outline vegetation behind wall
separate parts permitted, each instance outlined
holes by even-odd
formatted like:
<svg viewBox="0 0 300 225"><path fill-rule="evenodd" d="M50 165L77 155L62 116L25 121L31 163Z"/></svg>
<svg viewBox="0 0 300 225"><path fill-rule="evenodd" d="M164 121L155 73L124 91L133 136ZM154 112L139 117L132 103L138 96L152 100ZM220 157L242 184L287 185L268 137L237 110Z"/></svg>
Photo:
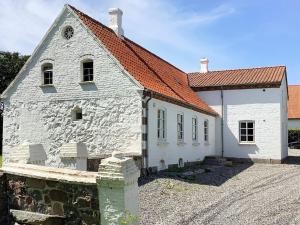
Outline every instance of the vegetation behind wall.
<svg viewBox="0 0 300 225"><path fill-rule="evenodd" d="M21 69L27 60L28 60L29 56L23 56L18 53L5 52L1 51L0 52L0 93L4 93L3 92L18 73ZM3 127L3 121L2 112L0 109L0 156L2 153L2 147Z"/></svg>
<svg viewBox="0 0 300 225"><path fill-rule="evenodd" d="M289 144L291 142L299 142L300 144L300 128L292 128L294 129L289 129L288 132L288 140Z"/></svg>

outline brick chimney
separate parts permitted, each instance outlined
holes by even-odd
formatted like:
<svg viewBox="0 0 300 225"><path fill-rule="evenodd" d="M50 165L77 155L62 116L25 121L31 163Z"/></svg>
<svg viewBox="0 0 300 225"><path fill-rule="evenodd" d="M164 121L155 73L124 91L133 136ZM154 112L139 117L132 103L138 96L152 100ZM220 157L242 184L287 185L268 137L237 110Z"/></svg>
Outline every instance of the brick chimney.
<svg viewBox="0 0 300 225"><path fill-rule="evenodd" d="M200 60L201 70L200 68L200 73L207 73L208 71L208 66L209 60L207 58L203 58Z"/></svg>
<svg viewBox="0 0 300 225"><path fill-rule="evenodd" d="M122 38L123 35L124 37L124 32L122 26L122 17L123 13L121 9L117 8L111 8L108 10L109 18L109 27L115 32L117 36Z"/></svg>

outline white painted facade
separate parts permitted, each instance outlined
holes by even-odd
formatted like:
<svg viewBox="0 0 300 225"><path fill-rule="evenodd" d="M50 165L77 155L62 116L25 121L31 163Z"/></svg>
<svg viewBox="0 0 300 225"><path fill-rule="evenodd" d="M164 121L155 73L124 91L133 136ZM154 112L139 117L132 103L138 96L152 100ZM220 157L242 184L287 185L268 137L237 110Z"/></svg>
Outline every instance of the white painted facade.
<svg viewBox="0 0 300 225"><path fill-rule="evenodd" d="M242 158L263 159L268 159L281 160L287 156L287 91L285 79L284 78L280 87L281 88L249 89L223 90L224 122L224 133L223 135L224 157ZM255 142L247 144L239 142L239 121L244 121L246 120L255 121ZM198 92L198 95L206 102L222 117L222 107L221 90L216 90L214 91L204 91ZM221 156L222 148L222 144L221 119L219 118L216 122L216 154Z"/></svg>
<svg viewBox="0 0 300 225"><path fill-rule="evenodd" d="M142 139L141 124L142 112L141 87L127 75L119 64L111 55L85 28L74 15L65 8L59 18L50 29L46 36L13 85L5 94L4 129L3 146L4 162L8 161L10 151L15 146L27 141L33 144L42 144L47 156L46 165L55 166L61 166L60 148L63 144L71 142L81 142L86 144L89 157L99 157L106 154L110 155L113 150L135 153L140 155ZM94 83L81 83L81 61L88 58L94 61ZM41 67L46 62L53 63L53 76L54 82L53 86L41 86ZM77 107L81 107L83 114L83 119L78 121L72 121L72 110ZM74 35L69 41L62 36L62 30L67 26L72 26L74 30Z"/></svg>
<svg viewBox="0 0 300 225"><path fill-rule="evenodd" d="M299 128L300 128L300 119L288 119L288 129Z"/></svg>
<svg viewBox="0 0 300 225"><path fill-rule="evenodd" d="M151 99L149 102L149 115L148 119L149 133L149 167L157 167L159 170L164 169L160 160L164 160L166 166L172 164L178 164L179 159L182 158L184 163L203 160L206 155L215 155L215 117L200 113L189 109L156 99ZM158 109L163 109L166 113L166 138L164 141L157 138L157 113ZM177 141L177 113L183 114L184 118L184 139L183 143ZM192 119L195 115L198 121L198 141L194 142L192 139ZM204 121L206 118L209 122L209 136L208 134L209 142L204 142Z"/></svg>

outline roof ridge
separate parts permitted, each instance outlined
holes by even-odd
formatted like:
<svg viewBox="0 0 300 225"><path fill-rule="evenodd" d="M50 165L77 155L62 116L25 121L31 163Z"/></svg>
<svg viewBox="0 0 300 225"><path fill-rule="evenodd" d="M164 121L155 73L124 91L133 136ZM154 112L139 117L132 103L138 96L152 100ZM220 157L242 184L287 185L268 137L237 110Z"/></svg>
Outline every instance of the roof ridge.
<svg viewBox="0 0 300 225"><path fill-rule="evenodd" d="M196 74L206 74L212 72L220 72L231 71L246 70L262 69L272 68L281 67L287 67L284 65L278 65L276 66L268 66L256 67L242 68L232 69L216 70L211 70L206 73L196 72L190 72L186 73L189 75Z"/></svg>
<svg viewBox="0 0 300 225"><path fill-rule="evenodd" d="M115 32L110 28L99 21L100 20L95 19L87 14L78 9L73 6L69 4L65 4L67 5L73 9L73 10L77 11L77 12L82 14L89 19L96 23L100 25L104 28L112 32L113 33Z"/></svg>

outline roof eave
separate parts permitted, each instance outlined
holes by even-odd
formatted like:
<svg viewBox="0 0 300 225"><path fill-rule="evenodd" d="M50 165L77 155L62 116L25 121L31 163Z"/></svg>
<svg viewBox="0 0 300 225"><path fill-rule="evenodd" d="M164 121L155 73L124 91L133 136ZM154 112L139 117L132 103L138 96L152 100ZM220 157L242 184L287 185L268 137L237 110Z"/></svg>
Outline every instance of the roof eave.
<svg viewBox="0 0 300 225"><path fill-rule="evenodd" d="M212 109L212 112L210 112L195 106L186 102L181 101L170 97L150 90L145 90L145 92L151 92L153 98L164 101L177 105L183 107L199 112L210 116L217 117L220 115Z"/></svg>

